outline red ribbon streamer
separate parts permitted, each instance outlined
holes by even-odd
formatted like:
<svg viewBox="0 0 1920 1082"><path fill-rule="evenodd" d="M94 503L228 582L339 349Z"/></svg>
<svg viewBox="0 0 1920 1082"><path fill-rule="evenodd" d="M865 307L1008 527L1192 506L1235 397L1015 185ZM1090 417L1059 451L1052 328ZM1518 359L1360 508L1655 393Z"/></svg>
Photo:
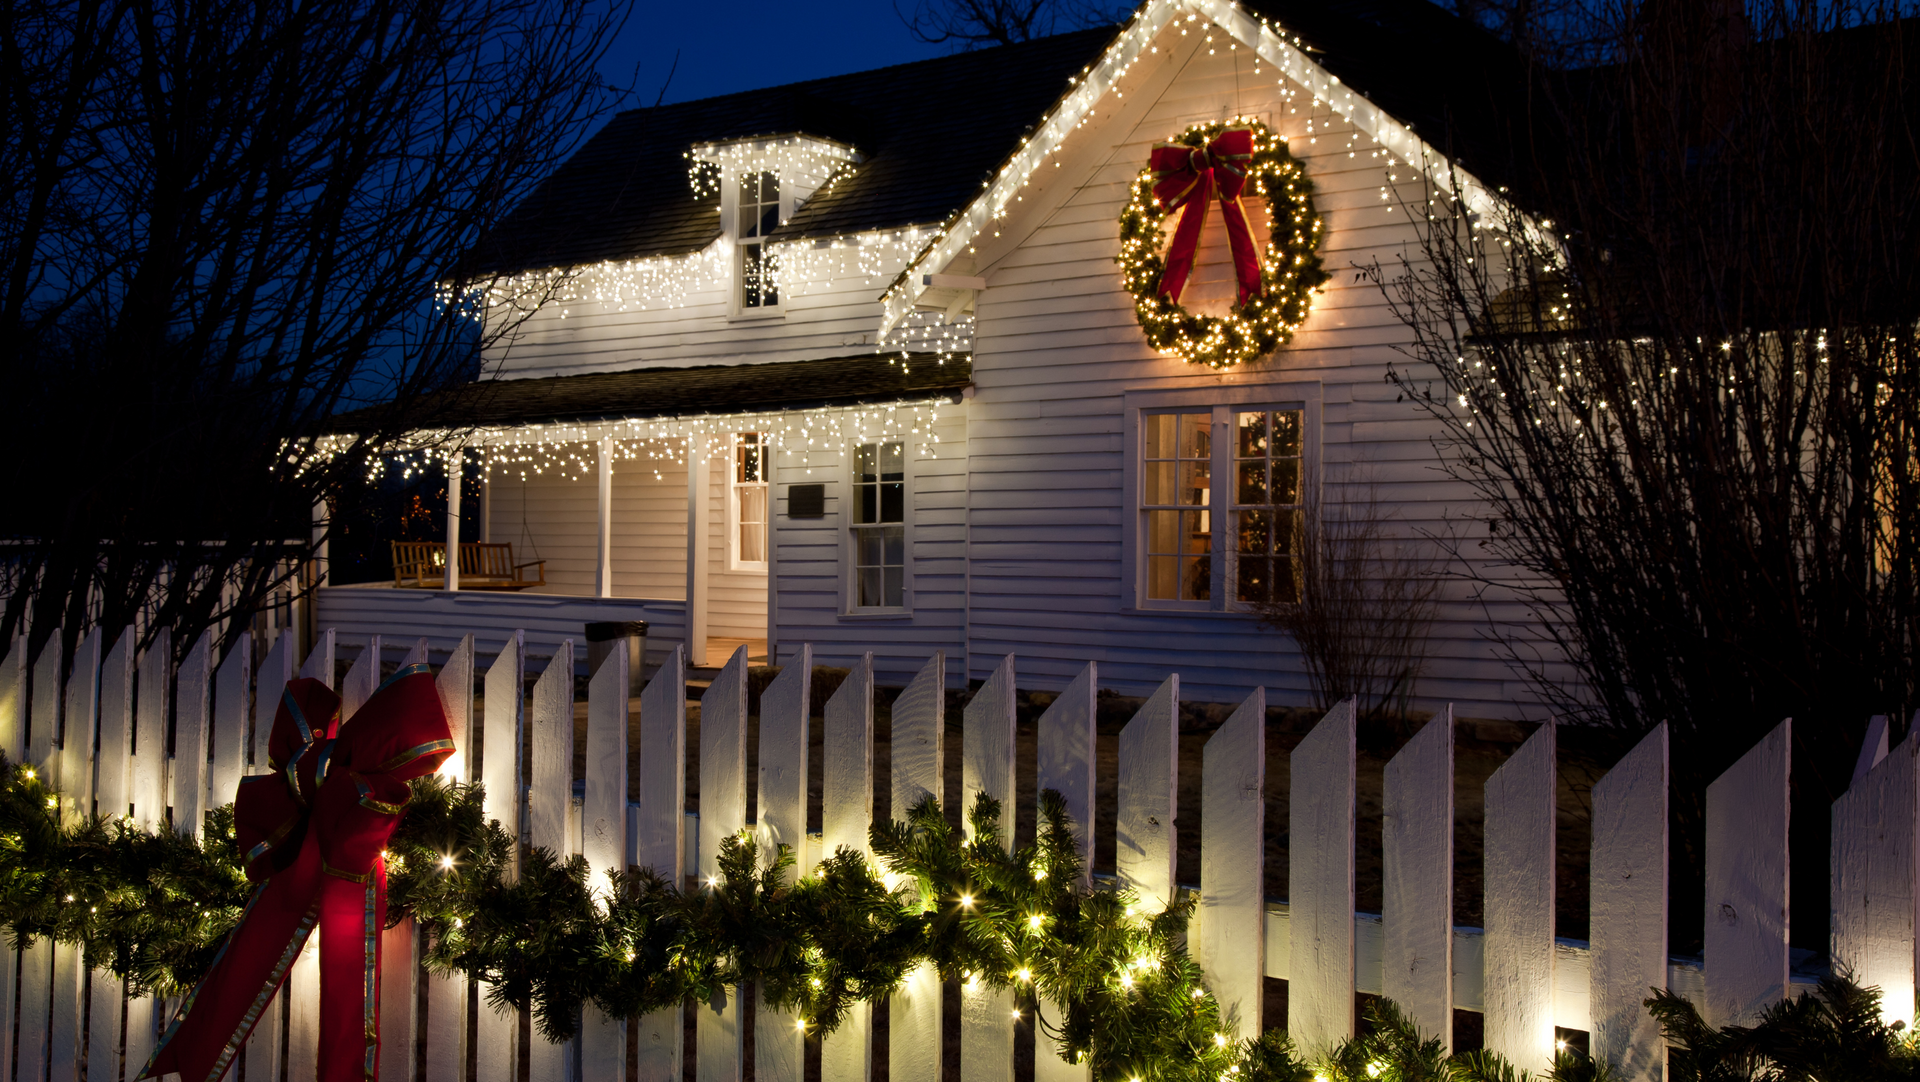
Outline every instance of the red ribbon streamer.
<svg viewBox="0 0 1920 1082"><path fill-rule="evenodd" d="M383 851L410 796L409 779L431 773L455 748L432 677L424 664L402 669L344 724L338 723L339 696L316 679L296 679L285 688L269 738L270 773L243 778L235 801L235 830L249 879L257 885L243 914L208 973L188 997L140 1078L178 1072L183 1082L217 1082L225 1074L315 928L319 927L321 995L318 1082L368 1082L378 1077L380 936L386 917L386 871Z"/></svg>
<svg viewBox="0 0 1920 1082"><path fill-rule="evenodd" d="M1211 201L1217 197L1221 207L1238 285L1238 303L1262 292L1263 286L1255 244L1240 196L1245 187L1252 154L1253 132L1245 128L1227 129L1201 149L1179 144L1154 148L1148 164L1154 175L1152 193L1170 213L1181 212L1167 255L1157 294L1178 303L1192 275L1194 260Z"/></svg>

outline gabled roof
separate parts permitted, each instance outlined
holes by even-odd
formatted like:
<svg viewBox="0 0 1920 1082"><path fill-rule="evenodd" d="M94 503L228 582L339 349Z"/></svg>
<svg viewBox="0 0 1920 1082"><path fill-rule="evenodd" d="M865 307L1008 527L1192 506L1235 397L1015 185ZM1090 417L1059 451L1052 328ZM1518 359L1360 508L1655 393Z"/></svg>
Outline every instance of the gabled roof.
<svg viewBox="0 0 1920 1082"><path fill-rule="evenodd" d="M475 255L480 266L507 271L692 252L720 235L717 195L696 200L688 181L686 151L697 143L798 132L851 143L867 158L851 175L809 201L779 233L791 237L824 236L944 222L981 194L983 184L1019 149L1021 140L1073 89L1068 82L1106 53L1118 31L1097 29L836 77L621 113L529 197ZM1299 37L1308 56L1379 106L1414 126L1426 143L1461 160L1492 183L1507 170L1507 128L1524 104L1525 70L1512 50L1477 26L1423 0L1256 0L1243 9Z"/></svg>

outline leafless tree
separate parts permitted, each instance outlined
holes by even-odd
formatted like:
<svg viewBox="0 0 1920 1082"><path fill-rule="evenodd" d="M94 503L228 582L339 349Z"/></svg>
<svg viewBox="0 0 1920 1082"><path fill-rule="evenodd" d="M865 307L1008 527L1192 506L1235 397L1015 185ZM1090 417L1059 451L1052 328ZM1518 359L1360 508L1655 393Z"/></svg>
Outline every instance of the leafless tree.
<svg viewBox="0 0 1920 1082"><path fill-rule="evenodd" d="M224 617L249 613L312 556L311 511L321 497L352 498L352 479L409 427L424 396L473 374L485 334L507 333L510 321L479 322L465 297L488 276L472 253L506 212L561 161L615 96L592 73L624 15L623 0L482 0L393 4L380 0L17 0L0 10L0 327L0 444L9 479L0 517L6 592L0 643L24 631L36 651L63 627L69 643L87 626L125 627L143 607L183 645ZM340 410L386 402L374 429L314 451Z"/></svg>
<svg viewBox="0 0 1920 1082"><path fill-rule="evenodd" d="M1416 341L1395 379L1444 426L1443 468L1475 489L1488 509L1483 584L1529 602L1552 646L1578 670L1579 687L1541 681L1559 710L1616 726L1626 738L1671 724L1681 827L1675 878L1697 876L1701 789L1785 716L1795 719L1795 866L1796 938L1824 943L1826 807L1845 787L1868 715L1913 711L1920 652L1920 147L1908 61L1920 37L1892 6L1726 2L1588 8L1570 32L1605 44L1605 64L1537 71L1529 114L1517 105L1512 204L1479 216L1436 184L1413 210L1423 240L1381 283ZM1675 905L1697 935L1698 909Z"/></svg>
<svg viewBox="0 0 1920 1082"><path fill-rule="evenodd" d="M963 49L1012 44L1071 30L1119 24L1135 6L1113 0L915 0L910 13L901 9L896 0L895 12L917 39L932 44L947 44Z"/></svg>

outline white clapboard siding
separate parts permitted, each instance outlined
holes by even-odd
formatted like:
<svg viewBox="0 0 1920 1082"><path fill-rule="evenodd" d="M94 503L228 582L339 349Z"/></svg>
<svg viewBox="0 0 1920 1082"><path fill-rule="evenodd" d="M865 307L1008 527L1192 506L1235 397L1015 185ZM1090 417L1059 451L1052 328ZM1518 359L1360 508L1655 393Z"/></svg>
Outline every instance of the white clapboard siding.
<svg viewBox="0 0 1920 1082"><path fill-rule="evenodd" d="M1790 980L1788 836L1790 815L1789 770L1793 722L1783 722L1706 790L1704 958L1713 962L1702 1014L1715 1026L1754 1024L1763 1009L1785 997Z"/></svg>
<svg viewBox="0 0 1920 1082"><path fill-rule="evenodd" d="M417 970L426 984L427 1010L419 1036L432 1054L426 1057L423 1082L463 1082L466 1076L469 1005L468 981L457 975L436 975ZM436 688L455 743L455 752L442 765L440 772L448 781L459 784L471 783L473 762L473 709L475 664L474 635L464 636L436 677ZM423 637L400 663L402 667L428 663L428 643ZM408 921L415 957L426 950L425 932ZM381 1064L385 1074L385 1050Z"/></svg>
<svg viewBox="0 0 1920 1082"><path fill-rule="evenodd" d="M871 655L863 655L826 703L824 712L822 809L823 851L830 856L842 848L866 855L873 800L873 667ZM821 1082L867 1082L871 1068L871 1005L863 1002L849 1008L840 1027L822 1039Z"/></svg>
<svg viewBox="0 0 1920 1082"><path fill-rule="evenodd" d="M1452 945L1454 728L1451 706L1439 713L1385 766L1383 781L1383 995L1396 1002L1423 1033L1439 1035L1445 1047L1451 1048L1453 969Z"/></svg>
<svg viewBox="0 0 1920 1082"><path fill-rule="evenodd" d="M522 748L525 718L523 678L525 664L524 637L516 630L510 634L484 676L482 738L478 775L484 786L483 814L515 840L521 837ZM519 1011L495 1011L487 1001L490 987L482 981L477 989L478 1009L475 1056L476 1082L511 1082L518 1077ZM518 870L518 844L509 862L509 876Z"/></svg>
<svg viewBox="0 0 1920 1082"><path fill-rule="evenodd" d="M1036 791L1042 793L1050 789L1060 793L1073 824L1075 850L1082 863L1081 887L1091 884L1094 833L1092 827L1095 798L1095 765L1098 665L1089 661L1063 692L1043 712L1036 725ZM1054 1003L1043 999L1035 1003L1042 1023L1036 1026L1035 1082L1089 1082L1090 1064L1067 1062L1054 1042L1044 1035L1049 1027L1056 1030L1064 1014Z"/></svg>
<svg viewBox="0 0 1920 1082"><path fill-rule="evenodd" d="M971 814L976 796L983 794L999 802L1003 849L1012 851L1015 823L1015 658L1010 654L1002 659L965 707L963 724L961 797L965 836L972 840L976 833ZM960 1045L962 1082L1012 1082L1015 1023L1013 989L995 987L981 980L969 980L961 988Z"/></svg>
<svg viewBox="0 0 1920 1082"><path fill-rule="evenodd" d="M1488 780L1485 787L1484 836L1484 1002L1486 1047L1506 1057L1520 1069L1543 1073L1555 1056L1552 1009L1554 973L1557 747L1553 721L1542 725Z"/></svg>
<svg viewBox="0 0 1920 1082"><path fill-rule="evenodd" d="M649 867L674 884L682 884L685 876L685 810L686 650L677 645L644 689L641 699L640 801L630 820L633 865ZM682 1010L674 1006L637 1019L638 1080L681 1078L682 1050Z"/></svg>
<svg viewBox="0 0 1920 1082"><path fill-rule="evenodd" d="M1289 843L1290 967L1287 1030L1308 1054L1320 1054L1354 1034L1355 937L1353 928L1357 766L1357 726L1354 701L1350 699L1334 707L1294 749L1289 760Z"/></svg>
<svg viewBox="0 0 1920 1082"><path fill-rule="evenodd" d="M135 681L134 634L130 629L122 633L107 654L99 676L100 685L98 743L95 757L96 815L119 818L129 815ZM123 1069L122 1027L125 1013L125 992L122 980L97 965L88 975L88 994L86 1078L91 1082L119 1082Z"/></svg>
<svg viewBox="0 0 1920 1082"><path fill-rule="evenodd" d="M946 682L944 653L937 653L894 701L891 714L891 817L904 822L909 812L926 798L940 799L944 789L944 713ZM939 1082L943 1048L942 985L937 968L927 961L912 968L889 1000L889 1077L900 1082ZM922 899L923 905L939 904L937 899Z"/></svg>
<svg viewBox="0 0 1920 1082"><path fill-rule="evenodd" d="M1201 819L1202 825L1200 894L1195 955L1230 1033L1255 1038L1262 1032L1265 811L1265 753L1266 707L1264 691L1256 688L1208 740L1203 750Z"/></svg>
<svg viewBox="0 0 1920 1082"><path fill-rule="evenodd" d="M627 651L610 651L590 679L588 690L585 772L581 816L581 853L589 867L593 891L610 904L616 885L612 876L627 867L627 774L630 672ZM582 1007L581 1077L619 1082L625 1077L627 1027L624 1019L610 1016L590 1002Z"/></svg>
<svg viewBox="0 0 1920 1082"><path fill-rule="evenodd" d="M1651 988L1660 987L1667 977L1669 755L1667 727L1663 723L1650 733L1593 787L1591 930L1593 950L1590 1003L1592 1022L1590 1049L1595 1059L1614 1064L1624 1080L1659 1080L1664 1076L1665 1048L1658 1025L1642 1005Z"/></svg>
<svg viewBox="0 0 1920 1082"><path fill-rule="evenodd" d="M532 689L529 716L531 759L528 807L528 835L531 847L548 851L561 862L575 853L575 832L570 829L574 735L572 643L566 640L552 658ZM555 1043L535 1035L529 1047L529 1082L566 1082L573 1077L574 1041Z"/></svg>
<svg viewBox="0 0 1920 1082"><path fill-rule="evenodd" d="M1152 694L1123 728L1119 736L1116 835L1116 872L1122 886L1135 892L1140 905L1155 913L1173 901L1176 847L1174 818L1177 810L1177 756L1179 697L1179 676L1173 674Z"/></svg>
<svg viewBox="0 0 1920 1082"><path fill-rule="evenodd" d="M789 881L806 871L810 689L812 666L811 645L802 643L761 697L756 796L757 812L756 837L764 864L772 864L782 845L792 849L796 864L787 871ZM755 1008L755 1069L758 1082L803 1082L805 1044L804 1022L789 1011L778 1010L760 1001Z"/></svg>
<svg viewBox="0 0 1920 1082"><path fill-rule="evenodd" d="M748 724L748 650L738 646L701 699L699 760L700 804L697 875L704 890L718 884L722 843L746 827L746 736ZM713 1001L697 1005L697 1082L739 1082L745 1061L739 988L722 989Z"/></svg>
<svg viewBox="0 0 1920 1082"><path fill-rule="evenodd" d="M87 633L76 650L67 684L62 716L59 784L65 792L61 809L63 820L73 823L93 810L93 740L98 718L104 631L97 627ZM85 1034L81 1023L86 1002L82 993L85 964L81 947L55 943L54 951L52 1023L49 1050L49 1082L76 1082L81 1076Z"/></svg>

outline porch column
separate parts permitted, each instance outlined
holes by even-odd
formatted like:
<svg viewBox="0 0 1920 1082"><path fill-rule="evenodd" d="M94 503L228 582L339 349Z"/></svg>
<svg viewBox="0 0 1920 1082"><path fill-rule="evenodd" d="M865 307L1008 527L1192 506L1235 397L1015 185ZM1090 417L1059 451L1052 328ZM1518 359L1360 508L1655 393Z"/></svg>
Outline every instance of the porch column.
<svg viewBox="0 0 1920 1082"><path fill-rule="evenodd" d="M447 592L457 592L459 588L459 560L461 504L461 491L464 469L464 449L453 451L448 460L448 511L444 585Z"/></svg>
<svg viewBox="0 0 1920 1082"><path fill-rule="evenodd" d="M709 547L708 494L710 482L710 461L708 449L693 437L689 437L687 450L688 484L687 569L685 595L686 599L685 614L687 650L689 666L704 666L706 662Z"/></svg>
<svg viewBox="0 0 1920 1082"><path fill-rule="evenodd" d="M598 444L597 501L597 525L598 557L596 567L596 596L602 598L613 597L613 577L611 563L612 448L612 439L604 436Z"/></svg>
<svg viewBox="0 0 1920 1082"><path fill-rule="evenodd" d="M482 485L480 511L479 540L482 544L491 542L491 484L489 471L482 474Z"/></svg>
<svg viewBox="0 0 1920 1082"><path fill-rule="evenodd" d="M313 560L313 577L315 586L329 585L329 557L330 541L327 536L330 519L329 502L323 497L315 501L312 520Z"/></svg>

